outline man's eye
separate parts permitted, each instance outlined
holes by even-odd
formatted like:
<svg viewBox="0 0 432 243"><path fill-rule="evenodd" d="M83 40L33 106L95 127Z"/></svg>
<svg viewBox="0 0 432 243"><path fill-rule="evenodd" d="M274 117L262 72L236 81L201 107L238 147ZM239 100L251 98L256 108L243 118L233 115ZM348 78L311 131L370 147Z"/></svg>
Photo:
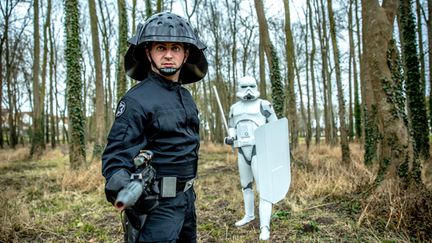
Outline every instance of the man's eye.
<svg viewBox="0 0 432 243"><path fill-rule="evenodd" d="M172 49L172 51L177 52L181 51L180 50L180 47L176 46L175 45Z"/></svg>
<svg viewBox="0 0 432 243"><path fill-rule="evenodd" d="M164 51L165 49L165 47L161 46L157 46L156 49L158 51Z"/></svg>

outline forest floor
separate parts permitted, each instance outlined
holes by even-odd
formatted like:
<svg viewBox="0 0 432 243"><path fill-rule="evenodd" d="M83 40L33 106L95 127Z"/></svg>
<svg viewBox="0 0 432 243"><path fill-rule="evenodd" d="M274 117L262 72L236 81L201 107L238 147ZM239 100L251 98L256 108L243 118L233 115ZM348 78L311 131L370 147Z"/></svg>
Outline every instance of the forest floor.
<svg viewBox="0 0 432 243"><path fill-rule="evenodd" d="M76 171L69 170L67 148L62 147L54 150L49 150L37 161L27 160L28 148L19 148L15 150L4 149L0 151L0 242L123 242L120 214L106 201L103 190L104 180L101 174L101 166L99 161L92 162L86 168ZM403 231L386 230L385 221L381 227L372 226L367 219L359 220L361 214L365 214L357 192L361 186L371 182L374 174L373 169L366 168L361 162L362 155L360 147L354 143L351 147L353 163L347 168L341 165L339 149L326 146L311 147L308 153L302 145L293 151L292 172L292 183L287 197L273 207L270 242L409 242L412 237ZM229 147L210 144L201 145L198 178L195 185L197 197L198 242L258 242L259 230L259 219L241 228L234 227L234 222L243 216L243 204L235 156Z"/></svg>

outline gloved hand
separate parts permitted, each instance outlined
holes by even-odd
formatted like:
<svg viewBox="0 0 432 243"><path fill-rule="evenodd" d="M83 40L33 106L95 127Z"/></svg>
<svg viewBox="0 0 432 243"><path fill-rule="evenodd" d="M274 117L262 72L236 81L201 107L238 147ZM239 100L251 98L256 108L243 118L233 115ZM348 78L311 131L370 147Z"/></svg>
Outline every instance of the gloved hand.
<svg viewBox="0 0 432 243"><path fill-rule="evenodd" d="M230 137L225 137L224 139L224 143L228 145L233 145L234 143L234 138Z"/></svg>
<svg viewBox="0 0 432 243"><path fill-rule="evenodd" d="M105 192L107 200L113 204L114 204L115 201L117 197L117 194L125 187L129 184L131 175L130 172L125 169L120 169L113 174L106 183L105 186Z"/></svg>
<svg viewBox="0 0 432 243"><path fill-rule="evenodd" d="M159 194L158 182L156 180L150 187L146 189L138 200L131 208L137 215L147 214L158 206L159 204L158 198L159 198L158 194Z"/></svg>

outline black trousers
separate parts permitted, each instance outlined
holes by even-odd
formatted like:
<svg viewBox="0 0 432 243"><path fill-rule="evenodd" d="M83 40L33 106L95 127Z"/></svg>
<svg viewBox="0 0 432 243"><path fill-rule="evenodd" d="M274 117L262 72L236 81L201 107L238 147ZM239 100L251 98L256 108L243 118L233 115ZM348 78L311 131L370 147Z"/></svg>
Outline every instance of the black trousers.
<svg viewBox="0 0 432 243"><path fill-rule="evenodd" d="M174 198L159 198L159 206L149 213L139 235L139 242L155 242L178 243L183 242L192 243L197 242L196 237L196 219L195 202L196 196L193 187L185 192L178 192Z"/></svg>

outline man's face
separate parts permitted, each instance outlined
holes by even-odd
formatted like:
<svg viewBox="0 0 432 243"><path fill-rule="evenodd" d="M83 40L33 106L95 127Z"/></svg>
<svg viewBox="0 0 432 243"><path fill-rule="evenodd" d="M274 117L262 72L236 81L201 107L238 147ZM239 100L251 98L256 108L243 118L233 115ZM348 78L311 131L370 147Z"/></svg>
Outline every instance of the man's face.
<svg viewBox="0 0 432 243"><path fill-rule="evenodd" d="M161 74L158 69L171 69L169 68L175 69L179 68L186 60L188 55L188 51L184 49L184 45L181 43L154 42L149 50L147 51L147 55L151 63L153 61L157 69L155 69L153 65L151 69L157 73ZM174 74L169 76L164 76L173 81L178 81L179 71Z"/></svg>

